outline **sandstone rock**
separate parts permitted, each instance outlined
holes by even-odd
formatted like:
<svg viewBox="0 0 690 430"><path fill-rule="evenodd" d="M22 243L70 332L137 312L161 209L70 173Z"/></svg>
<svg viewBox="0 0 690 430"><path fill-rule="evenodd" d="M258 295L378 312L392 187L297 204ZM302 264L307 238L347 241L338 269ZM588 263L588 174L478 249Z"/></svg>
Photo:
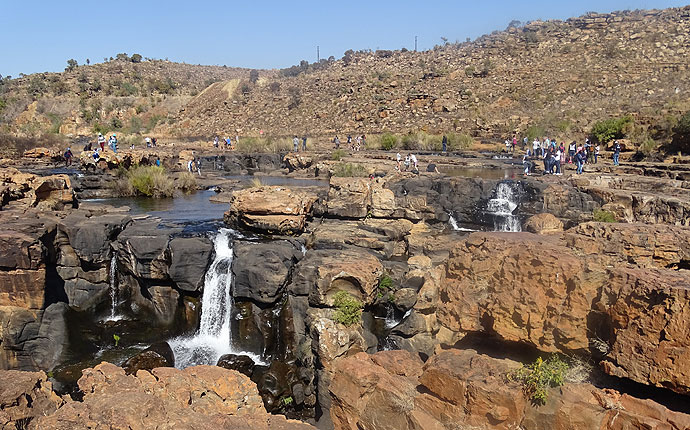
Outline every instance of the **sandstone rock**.
<svg viewBox="0 0 690 430"><path fill-rule="evenodd" d="M51 149L43 147L37 147L24 151L23 157L28 158L50 158L54 156L60 156L59 151L55 149Z"/></svg>
<svg viewBox="0 0 690 430"><path fill-rule="evenodd" d="M561 232L563 231L563 223L553 215L549 213L544 213L542 214L538 214L531 217L524 223L523 230L526 231L538 234L545 234Z"/></svg>
<svg viewBox="0 0 690 430"><path fill-rule="evenodd" d="M32 420L45 414L51 414L63 404L63 400L52 391L52 384L48 381L45 372L28 372L12 370L2 370L0 374L0 378L3 382L0 386L0 429L21 428Z"/></svg>
<svg viewBox="0 0 690 430"><path fill-rule="evenodd" d="M305 169L309 168L312 165L313 161L312 157L301 154L295 153L288 153L283 157L283 161L287 166L290 171Z"/></svg>
<svg viewBox="0 0 690 430"><path fill-rule="evenodd" d="M229 224L268 233L291 234L301 233L304 229L306 217L311 215L313 206L317 198L315 194L300 192L296 192L284 187L263 186L263 187L240 190L233 193L230 209L225 215L225 222Z"/></svg>
<svg viewBox="0 0 690 430"><path fill-rule="evenodd" d="M332 217L351 218L363 218L367 216L371 203L371 188L369 179L361 178L335 177L331 177L328 199L328 212Z"/></svg>
<svg viewBox="0 0 690 430"><path fill-rule="evenodd" d="M182 370L171 368L156 368L152 372L140 371L135 375L126 375L124 370L107 363L102 363L94 368L85 370L78 384L85 394L83 402L69 401L52 414L38 418L31 423L31 428L71 429L92 426L107 428L116 428L124 426L136 430L151 428L182 428L197 429L218 428L257 429L261 430L276 429L292 430L313 428L305 424L287 420L283 417L272 417L266 413L254 384L245 376L233 371L214 366L198 366Z"/></svg>

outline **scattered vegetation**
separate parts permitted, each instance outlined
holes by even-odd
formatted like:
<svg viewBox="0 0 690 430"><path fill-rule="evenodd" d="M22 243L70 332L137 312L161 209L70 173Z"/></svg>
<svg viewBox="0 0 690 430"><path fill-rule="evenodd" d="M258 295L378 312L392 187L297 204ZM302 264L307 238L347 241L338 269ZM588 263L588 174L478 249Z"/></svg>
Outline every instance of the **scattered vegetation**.
<svg viewBox="0 0 690 430"><path fill-rule="evenodd" d="M389 133L384 133L380 138L380 148L384 150L390 150L396 147L398 140L393 134Z"/></svg>
<svg viewBox="0 0 690 430"><path fill-rule="evenodd" d="M340 177L364 177L368 176L365 166L357 163L343 163L341 162L334 167L333 172L333 176Z"/></svg>
<svg viewBox="0 0 690 430"><path fill-rule="evenodd" d="M258 138L254 137L243 137L236 146L236 150L240 152L251 153L280 153L289 152L292 146L292 142L290 138L284 138L262 137Z"/></svg>
<svg viewBox="0 0 690 430"><path fill-rule="evenodd" d="M676 125L673 129L673 139L670 148L671 151L678 151L684 153L690 153L690 111L688 111L679 119Z"/></svg>
<svg viewBox="0 0 690 430"><path fill-rule="evenodd" d="M262 178L257 177L253 177L249 182L248 184L248 188L259 188L263 186L264 186L264 184L261 179Z"/></svg>
<svg viewBox="0 0 690 430"><path fill-rule="evenodd" d="M341 149L336 149L338 150L334 150L331 155L331 159L335 161L340 161L346 154L346 152L345 151Z"/></svg>
<svg viewBox="0 0 690 430"><path fill-rule="evenodd" d="M363 306L361 302L345 291L340 291L334 295L334 304L336 308L334 316L334 321L345 326L350 326L360 322L361 320L361 314Z"/></svg>
<svg viewBox="0 0 690 430"><path fill-rule="evenodd" d="M594 141L599 143L606 144L614 139L621 139L625 137L629 129L633 124L633 119L629 116L625 116L620 118L613 118L602 121L596 122L592 127L590 134Z"/></svg>
<svg viewBox="0 0 690 430"><path fill-rule="evenodd" d="M552 387L557 387L563 385L569 369L569 364L556 355L553 355L544 361L540 356L533 364L523 366L515 371L508 374L508 379L522 384L524 392L533 403L538 404L545 404L548 396L548 389Z"/></svg>
<svg viewBox="0 0 690 430"><path fill-rule="evenodd" d="M597 222L613 223L617 222L615 215L611 212L606 210L596 209L593 212L593 220Z"/></svg>
<svg viewBox="0 0 690 430"><path fill-rule="evenodd" d="M197 187L197 183L196 176L192 173L187 171L182 173L181 173L176 183L177 188L186 193L190 193L196 191Z"/></svg>
<svg viewBox="0 0 690 430"><path fill-rule="evenodd" d="M122 196L143 196L160 198L171 197L174 193L175 188L173 179L167 173L163 167L155 166L135 166L122 174L120 179L114 185L116 193Z"/></svg>
<svg viewBox="0 0 690 430"><path fill-rule="evenodd" d="M378 292L377 294L378 298L382 298L386 294L391 292L393 288L393 280L388 274L384 274L379 280L378 285Z"/></svg>
<svg viewBox="0 0 690 430"><path fill-rule="evenodd" d="M115 334L113 334L113 338L115 342L115 347L118 347L119 342L121 338L120 337L119 335Z"/></svg>

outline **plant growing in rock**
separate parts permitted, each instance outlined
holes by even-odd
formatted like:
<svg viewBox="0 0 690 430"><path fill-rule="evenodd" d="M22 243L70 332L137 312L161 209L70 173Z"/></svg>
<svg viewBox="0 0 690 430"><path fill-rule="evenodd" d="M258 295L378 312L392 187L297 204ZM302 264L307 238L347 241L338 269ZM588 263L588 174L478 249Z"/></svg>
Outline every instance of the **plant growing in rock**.
<svg viewBox="0 0 690 430"><path fill-rule="evenodd" d="M186 193L191 193L197 189L197 182L196 178L193 173L189 172L183 172L179 177L176 185L178 189L179 189Z"/></svg>
<svg viewBox="0 0 690 430"><path fill-rule="evenodd" d="M552 387L557 387L564 384L566 375L569 369L569 365L555 354L544 361L540 356L534 363L522 367L507 375L509 380L519 382L523 386L523 390L530 400L535 404L545 404L548 397L548 389Z"/></svg>
<svg viewBox="0 0 690 430"><path fill-rule="evenodd" d="M596 209L593 212L593 220L597 222L615 223L617 221L615 215L611 212L606 210Z"/></svg>
<svg viewBox="0 0 690 430"><path fill-rule="evenodd" d="M355 163L339 163L334 167L333 172L333 176L340 177L366 177L367 175L366 169L363 165Z"/></svg>
<svg viewBox="0 0 690 430"><path fill-rule="evenodd" d="M336 310L333 318L335 322L346 326L350 326L360 322L361 320L361 314L363 306L361 302L345 291L340 291L334 295L334 303Z"/></svg>
<svg viewBox="0 0 690 430"><path fill-rule="evenodd" d="M340 149L334 150L331 156L331 159L335 161L340 161L345 155L346 154L344 150Z"/></svg>
<svg viewBox="0 0 690 430"><path fill-rule="evenodd" d="M593 125L590 133L593 139L597 142L605 144L614 139L620 139L625 137L630 126L633 126L633 120L631 116L626 116L619 118L612 118L602 121L597 122Z"/></svg>
<svg viewBox="0 0 690 430"><path fill-rule="evenodd" d="M387 293L393 289L393 281L391 277L387 274L383 274L379 280L378 285L378 297L381 298Z"/></svg>

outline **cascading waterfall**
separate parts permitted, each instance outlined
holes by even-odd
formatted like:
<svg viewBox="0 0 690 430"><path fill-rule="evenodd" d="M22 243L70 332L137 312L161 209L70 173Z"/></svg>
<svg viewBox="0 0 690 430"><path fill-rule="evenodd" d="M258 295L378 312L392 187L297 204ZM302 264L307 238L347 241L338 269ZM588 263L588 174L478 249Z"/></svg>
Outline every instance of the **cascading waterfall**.
<svg viewBox="0 0 690 430"><path fill-rule="evenodd" d="M454 231L473 232L477 230L461 227L458 225L457 221L451 212L448 213L449 217L448 223Z"/></svg>
<svg viewBox="0 0 690 430"><path fill-rule="evenodd" d="M231 229L221 229L214 239L214 246L215 258L205 275L202 303L200 327L193 337L182 337L170 340L169 343L174 353L176 367L181 368L202 364L215 365L222 355L232 353L239 353L250 356L255 362L260 363L260 358L251 354L237 351L233 348L232 333L232 325L234 309L234 301L232 293L232 286L233 276L232 272L233 250L231 246Z"/></svg>
<svg viewBox="0 0 690 430"><path fill-rule="evenodd" d="M113 253L110 264L109 273L109 286L111 302L111 311L109 317L106 318L106 321L118 321L122 317L117 315L116 310L118 302L118 290L117 267L117 262L116 255Z"/></svg>
<svg viewBox="0 0 690 430"><path fill-rule="evenodd" d="M489 200L487 204L486 212L492 215L494 223L494 231L511 232L521 232L521 226L519 217L513 214L514 210L518 207L517 197L511 182L500 182L495 191L495 197Z"/></svg>

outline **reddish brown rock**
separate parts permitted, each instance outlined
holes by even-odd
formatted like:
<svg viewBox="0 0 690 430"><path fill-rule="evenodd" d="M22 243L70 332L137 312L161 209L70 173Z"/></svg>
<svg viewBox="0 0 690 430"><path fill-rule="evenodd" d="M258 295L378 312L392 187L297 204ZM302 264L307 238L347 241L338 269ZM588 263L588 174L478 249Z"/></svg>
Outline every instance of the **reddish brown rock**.
<svg viewBox="0 0 690 430"><path fill-rule="evenodd" d="M346 218L363 218L367 216L371 205L372 192L371 187L370 180L366 178L331 177L328 198L328 213L332 216Z"/></svg>
<svg viewBox="0 0 690 430"><path fill-rule="evenodd" d="M550 213L541 213L528 218L524 225L523 230L528 232L540 234L558 233L563 231L563 222Z"/></svg>
<svg viewBox="0 0 690 430"><path fill-rule="evenodd" d="M0 428L5 429L26 428L26 423L39 416L52 413L63 404L63 400L52 391L52 384L48 381L45 372L27 372L10 370L8 371L0 371Z"/></svg>
<svg viewBox="0 0 690 430"><path fill-rule="evenodd" d="M251 188L234 192L232 198L229 211L225 213L225 222L231 225L236 225L268 233L289 234L298 234L303 232L307 216L311 215L313 206L317 198L314 194L302 192L294 192L286 187L268 186L256 188Z"/></svg>

